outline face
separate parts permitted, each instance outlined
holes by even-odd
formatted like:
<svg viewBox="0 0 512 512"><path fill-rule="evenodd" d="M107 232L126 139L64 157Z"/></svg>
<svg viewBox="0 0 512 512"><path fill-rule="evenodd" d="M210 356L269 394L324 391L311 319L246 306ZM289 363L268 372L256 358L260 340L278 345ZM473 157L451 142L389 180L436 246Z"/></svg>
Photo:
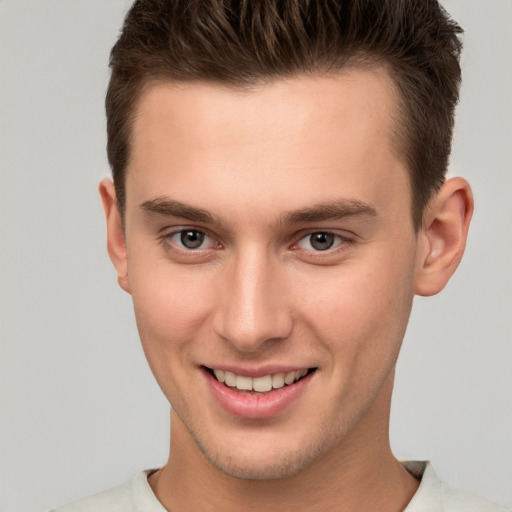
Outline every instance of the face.
<svg viewBox="0 0 512 512"><path fill-rule="evenodd" d="M354 436L371 443L372 430L387 423L387 405L371 416L378 402L388 404L394 367L412 304L418 241L412 226L410 190L406 169L392 149L392 115L397 104L391 80L384 69L342 71L336 75L275 81L249 91L232 91L211 84L149 85L139 102L133 132L132 153L127 171L126 233L127 273L121 284L132 295L139 332L152 371L173 409L173 436L200 449L214 466L231 475L244 478L274 478L292 475L345 445Z"/></svg>

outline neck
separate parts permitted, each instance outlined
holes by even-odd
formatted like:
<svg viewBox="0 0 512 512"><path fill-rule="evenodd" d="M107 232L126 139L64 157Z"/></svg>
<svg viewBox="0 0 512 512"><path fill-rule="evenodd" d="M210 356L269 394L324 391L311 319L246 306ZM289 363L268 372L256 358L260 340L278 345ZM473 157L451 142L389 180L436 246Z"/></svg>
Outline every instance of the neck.
<svg viewBox="0 0 512 512"><path fill-rule="evenodd" d="M388 430L392 375L379 396L358 424L336 449L313 463L304 470L290 477L272 480L244 480L231 477L211 465L200 451L184 425L175 413L171 413L172 434L169 460L165 466L150 477L149 482L157 497L167 510L239 511L279 510L283 512L300 510L310 512L330 510L347 511L377 509L383 512L398 512L403 510L416 491L418 483L401 465L394 457L389 446Z"/></svg>

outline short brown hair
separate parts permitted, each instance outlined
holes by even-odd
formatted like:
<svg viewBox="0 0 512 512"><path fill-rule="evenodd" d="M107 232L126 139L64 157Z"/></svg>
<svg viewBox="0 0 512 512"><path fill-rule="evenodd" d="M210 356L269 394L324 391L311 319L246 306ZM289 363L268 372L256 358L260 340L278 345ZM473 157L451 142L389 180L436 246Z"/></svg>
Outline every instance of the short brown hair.
<svg viewBox="0 0 512 512"><path fill-rule="evenodd" d="M410 173L413 223L416 229L420 227L425 206L444 181L450 155L455 106L458 100L461 74L459 63L462 29L452 20L436 0L137 0L127 14L121 34L110 55L111 77L106 98L108 144L107 151L113 174L119 209L124 215L125 203L125 172L130 154L131 127L136 103L144 86L154 80L185 81L209 81L233 87L246 87L277 78L303 74L336 72L349 64L368 63L384 63L389 69L400 95L396 139L400 154Z"/></svg>

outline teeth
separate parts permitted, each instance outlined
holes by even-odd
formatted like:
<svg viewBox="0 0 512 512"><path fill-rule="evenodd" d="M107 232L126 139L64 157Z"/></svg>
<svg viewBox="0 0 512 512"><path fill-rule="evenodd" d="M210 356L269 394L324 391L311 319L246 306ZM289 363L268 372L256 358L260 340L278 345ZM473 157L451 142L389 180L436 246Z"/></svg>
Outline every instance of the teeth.
<svg viewBox="0 0 512 512"><path fill-rule="evenodd" d="M293 383L296 379L297 377L297 373L294 371L287 373L284 378L284 380L285 384L289 385Z"/></svg>
<svg viewBox="0 0 512 512"><path fill-rule="evenodd" d="M226 385L230 386L231 387L235 387L236 385L236 381L237 379L235 374L231 372L227 371L224 372L225 381Z"/></svg>
<svg viewBox="0 0 512 512"><path fill-rule="evenodd" d="M300 370L294 371L287 373L280 373L254 378L240 376L228 371L214 369L213 372L218 381L225 384L230 387L235 387L240 390L247 391L266 392L284 387L284 385L290 385L306 375L309 370L305 368Z"/></svg>
<svg viewBox="0 0 512 512"><path fill-rule="evenodd" d="M214 374L218 381L222 383L226 382L225 381L225 372L221 370L214 370Z"/></svg>
<svg viewBox="0 0 512 512"><path fill-rule="evenodd" d="M272 387L275 389L281 388L284 386L285 382L284 377L285 379L285 374L283 373L279 373L272 376Z"/></svg>
<svg viewBox="0 0 512 512"><path fill-rule="evenodd" d="M237 387L237 389L244 390L248 390L248 391L252 390L253 385L252 378L248 377L238 376L236 378L236 382L235 387Z"/></svg>
<svg viewBox="0 0 512 512"><path fill-rule="evenodd" d="M267 376L255 378L252 379L252 388L254 391L261 392L267 392L271 390L272 388L272 376L268 375Z"/></svg>

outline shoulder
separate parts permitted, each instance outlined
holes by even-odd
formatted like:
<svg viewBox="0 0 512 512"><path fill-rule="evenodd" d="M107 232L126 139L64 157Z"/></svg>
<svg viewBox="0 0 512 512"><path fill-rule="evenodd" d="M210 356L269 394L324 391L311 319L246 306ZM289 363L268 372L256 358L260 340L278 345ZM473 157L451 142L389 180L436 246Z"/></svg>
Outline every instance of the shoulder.
<svg viewBox="0 0 512 512"><path fill-rule="evenodd" d="M157 512L165 512L165 510L159 502L151 489L147 480L148 475L155 470L147 470L141 472L130 481L122 485L76 501L55 509L51 512Z"/></svg>
<svg viewBox="0 0 512 512"><path fill-rule="evenodd" d="M443 483L442 485L443 511L450 512L507 512L506 509L488 501L482 499L469 493L457 490L450 487Z"/></svg>
<svg viewBox="0 0 512 512"><path fill-rule="evenodd" d="M402 465L414 476L420 480L420 485L416 493L404 512L507 512L506 509L466 492L457 490L452 488L438 478L432 466L429 462L410 461L402 462Z"/></svg>
<svg viewBox="0 0 512 512"><path fill-rule="evenodd" d="M73 502L56 509L51 512L85 512L89 511L102 512L122 512L120 511L130 512L134 511L131 488L131 481L122 485L82 499Z"/></svg>

